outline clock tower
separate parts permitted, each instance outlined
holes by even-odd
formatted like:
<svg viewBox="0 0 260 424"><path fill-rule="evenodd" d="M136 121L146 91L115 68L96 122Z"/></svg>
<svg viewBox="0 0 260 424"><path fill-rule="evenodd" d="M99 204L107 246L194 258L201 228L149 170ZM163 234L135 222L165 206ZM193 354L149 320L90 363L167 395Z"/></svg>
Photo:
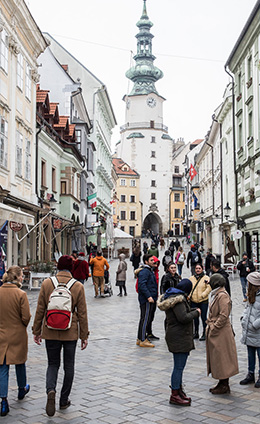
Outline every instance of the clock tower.
<svg viewBox="0 0 260 424"><path fill-rule="evenodd" d="M136 35L137 41L137 52L134 58L136 64L126 72L126 77L130 79L134 84L130 93L124 96L125 107L125 123L120 129L121 139L116 148L117 157L122 159L129 164L131 168L137 171L140 176L140 200L142 208L142 229L149 229L155 233L162 235L169 231L169 189L172 184L172 139L168 134L168 130L163 121L163 103L165 99L156 90L155 83L163 76L163 72L154 65L155 57L152 52L152 42L153 36L150 31L153 25L147 14L146 0L143 0L143 10L141 18L137 23L140 32Z"/></svg>

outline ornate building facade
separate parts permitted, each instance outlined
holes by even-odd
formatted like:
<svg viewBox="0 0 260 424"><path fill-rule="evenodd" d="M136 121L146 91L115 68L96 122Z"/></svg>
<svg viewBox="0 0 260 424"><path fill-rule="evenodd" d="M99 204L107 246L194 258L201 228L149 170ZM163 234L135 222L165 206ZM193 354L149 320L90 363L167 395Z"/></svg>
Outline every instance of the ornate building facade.
<svg viewBox="0 0 260 424"><path fill-rule="evenodd" d="M121 139L116 148L116 156L123 159L126 163L140 175L140 199L142 203L142 230L150 229L155 233L165 234L169 229L170 214L169 201L170 188L172 184L172 160L173 140L168 134L168 130L163 121L163 104L165 100L157 91L155 85L156 81L163 77L163 72L154 65L155 57L152 52L152 42L153 36L150 31L153 25L147 14L146 0L144 0L143 13L137 24L140 32L136 35L137 41L137 52L134 58L136 64L127 71L126 75L134 84L132 91L123 98L126 108L126 122L121 128Z"/></svg>

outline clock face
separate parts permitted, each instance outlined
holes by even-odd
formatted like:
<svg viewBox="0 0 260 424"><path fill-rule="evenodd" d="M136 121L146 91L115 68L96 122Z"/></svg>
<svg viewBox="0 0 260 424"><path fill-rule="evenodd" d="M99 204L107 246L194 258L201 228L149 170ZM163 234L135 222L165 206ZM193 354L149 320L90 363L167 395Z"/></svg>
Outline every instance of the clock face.
<svg viewBox="0 0 260 424"><path fill-rule="evenodd" d="M148 106L153 108L154 107L156 106L156 99L152 97L148 97L150 98L147 98L147 104Z"/></svg>

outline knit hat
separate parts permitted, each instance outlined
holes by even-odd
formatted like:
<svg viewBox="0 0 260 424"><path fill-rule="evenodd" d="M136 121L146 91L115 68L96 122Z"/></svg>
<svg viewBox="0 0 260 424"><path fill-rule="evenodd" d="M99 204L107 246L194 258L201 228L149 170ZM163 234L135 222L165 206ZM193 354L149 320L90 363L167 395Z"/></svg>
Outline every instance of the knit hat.
<svg viewBox="0 0 260 424"><path fill-rule="evenodd" d="M220 274L218 273L214 273L210 278L209 283L212 289L212 290L218 287L224 287L226 285L226 281L224 277Z"/></svg>
<svg viewBox="0 0 260 424"><path fill-rule="evenodd" d="M191 248L195 248L195 245L193 244L192 243Z"/></svg>
<svg viewBox="0 0 260 424"><path fill-rule="evenodd" d="M191 281L187 278L185 278L181 280L178 284L176 288L183 291L184 292L188 295L189 295L192 289L192 285Z"/></svg>
<svg viewBox="0 0 260 424"><path fill-rule="evenodd" d="M83 252L81 252L77 255L80 256L85 256L85 253Z"/></svg>
<svg viewBox="0 0 260 424"><path fill-rule="evenodd" d="M260 273L256 271L254 272L249 273L247 277L247 281L251 284L256 286L260 286Z"/></svg>
<svg viewBox="0 0 260 424"><path fill-rule="evenodd" d="M71 256L67 255L64 255L59 258L57 266L58 270L66 270L71 271L73 266L73 260Z"/></svg>
<svg viewBox="0 0 260 424"><path fill-rule="evenodd" d="M242 255L242 258L244 256L248 256L248 254L245 250Z"/></svg>

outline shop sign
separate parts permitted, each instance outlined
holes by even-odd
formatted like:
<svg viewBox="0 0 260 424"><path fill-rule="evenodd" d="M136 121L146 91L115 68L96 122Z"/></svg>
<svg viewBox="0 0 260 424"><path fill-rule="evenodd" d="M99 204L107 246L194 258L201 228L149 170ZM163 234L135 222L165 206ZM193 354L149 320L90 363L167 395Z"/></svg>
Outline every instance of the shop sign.
<svg viewBox="0 0 260 424"><path fill-rule="evenodd" d="M61 230L62 228L62 220L58 218L57 219L53 219L53 226L54 230Z"/></svg>
<svg viewBox="0 0 260 424"><path fill-rule="evenodd" d="M19 223L12 221L10 221L9 224L11 230L15 232L17 232L21 231L24 226L24 224Z"/></svg>

